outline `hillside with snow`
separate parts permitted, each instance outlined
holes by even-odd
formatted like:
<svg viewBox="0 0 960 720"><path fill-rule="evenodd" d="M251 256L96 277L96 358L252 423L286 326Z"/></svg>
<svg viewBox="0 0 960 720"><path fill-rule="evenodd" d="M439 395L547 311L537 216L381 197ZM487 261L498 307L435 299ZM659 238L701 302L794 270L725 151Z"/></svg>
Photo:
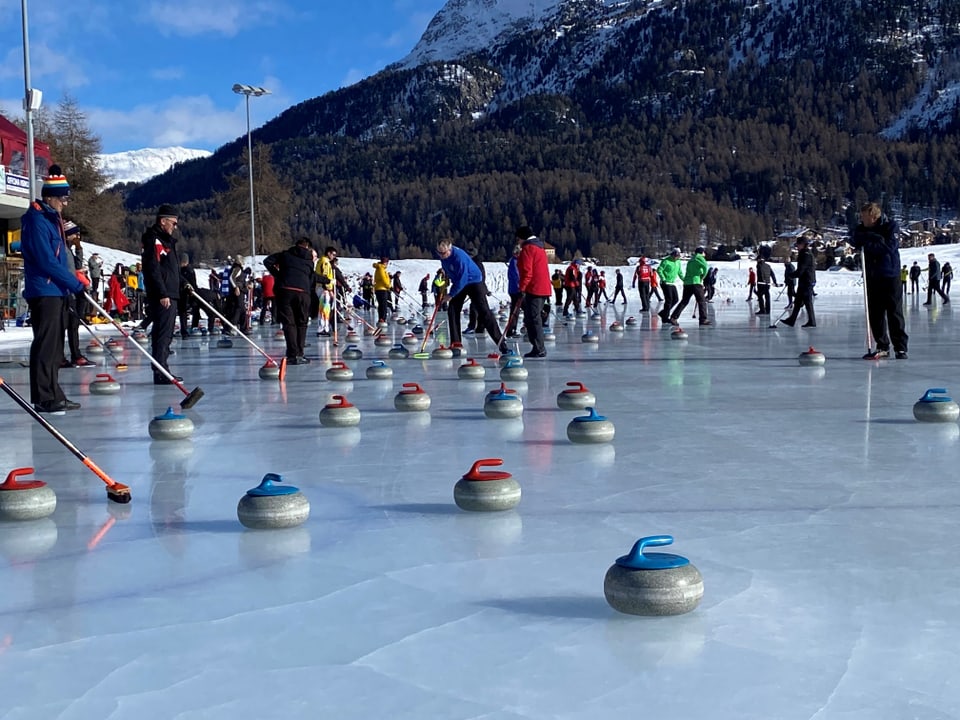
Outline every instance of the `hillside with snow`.
<svg viewBox="0 0 960 720"><path fill-rule="evenodd" d="M206 150L177 147L149 148L98 155L99 166L108 177L108 186L129 183L141 183L164 172L178 164L190 160L209 157L212 153Z"/></svg>

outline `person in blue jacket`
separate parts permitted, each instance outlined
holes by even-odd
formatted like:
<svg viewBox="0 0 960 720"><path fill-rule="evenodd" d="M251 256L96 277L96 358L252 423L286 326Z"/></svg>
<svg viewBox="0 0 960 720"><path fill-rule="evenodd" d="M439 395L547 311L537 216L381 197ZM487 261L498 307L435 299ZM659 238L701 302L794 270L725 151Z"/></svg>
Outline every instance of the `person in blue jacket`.
<svg viewBox="0 0 960 720"><path fill-rule="evenodd" d="M58 381L59 369L64 356L64 340L67 323L67 299L69 295L83 292L86 286L75 272L73 255L67 247L61 213L69 201L69 184L59 165L52 165L43 182L40 199L33 202L21 219L21 247L24 275L24 297L29 305L33 336L30 351L30 398L37 412L57 414L80 408L80 404L67 399Z"/></svg>
<svg viewBox="0 0 960 720"><path fill-rule="evenodd" d="M447 281L447 294L450 298L448 308L448 318L451 347L462 347L461 318L462 309L467 297L478 313L477 327L485 329L496 343L501 352L505 350L502 333L495 317L489 308L486 297L487 292L480 269L464 250L453 245L451 241L444 239L437 244L437 250Z"/></svg>

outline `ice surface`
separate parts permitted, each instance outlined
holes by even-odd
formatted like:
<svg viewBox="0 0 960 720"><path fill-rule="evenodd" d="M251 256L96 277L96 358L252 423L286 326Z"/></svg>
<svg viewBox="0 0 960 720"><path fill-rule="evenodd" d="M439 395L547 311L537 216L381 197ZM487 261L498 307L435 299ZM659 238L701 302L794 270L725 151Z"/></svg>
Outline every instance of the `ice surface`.
<svg viewBox="0 0 960 720"><path fill-rule="evenodd" d="M684 312L689 342L679 343L630 303L642 327L617 334L605 328L625 316L622 306L606 306L602 320L560 325L547 361L529 361L522 422L485 419L482 395L499 384L490 341L467 339L467 350L487 365L487 382L457 381L458 361L391 361L393 382L366 381L362 369L388 351L364 337L354 382L334 384L323 379L334 349L311 335L313 365L290 367L285 385L257 378L264 359L238 340L227 350L206 339L176 340L172 369L207 395L189 412L197 430L189 442L151 442L147 423L183 397L175 388L154 386L142 355L128 348L121 396L89 395L97 369L63 370L60 380L84 409L50 420L105 471L132 488L132 504L110 505L100 481L6 397L0 397L2 471L30 465L59 495L54 516L31 524L0 525L0 716L3 720L319 718L356 719L736 718L929 720L960 717L958 483L960 428L914 422L911 405L931 386L956 392L958 334L951 307L930 311L912 297L907 303L910 360L866 362L862 303L857 295L819 297L817 329L769 329L770 318L752 316L740 290L714 304L716 326L702 329ZM698 610L672 619L619 616L603 599L605 570L642 535L674 535L672 551L690 558L703 574L706 593ZM246 531L236 519L236 502L268 472L280 473L309 497L313 511L305 526L280 532ZM453 504L453 486L476 459L498 456L524 489L518 509L500 514L466 514ZM610 446L574 446L564 436L573 413L556 410L555 396L571 379L585 382L618 432ZM364 414L359 429L320 428L318 410L335 391L344 391ZM419 382L434 400L430 414L399 414L392 397L408 381ZM27 395L28 370L9 363L0 369L5 382ZM827 356L824 368L800 367L796 356L812 344ZM3 357L25 354L29 330L3 339ZM283 351L268 329L254 338L271 354ZM579 342L586 326L601 333L598 347Z"/></svg>

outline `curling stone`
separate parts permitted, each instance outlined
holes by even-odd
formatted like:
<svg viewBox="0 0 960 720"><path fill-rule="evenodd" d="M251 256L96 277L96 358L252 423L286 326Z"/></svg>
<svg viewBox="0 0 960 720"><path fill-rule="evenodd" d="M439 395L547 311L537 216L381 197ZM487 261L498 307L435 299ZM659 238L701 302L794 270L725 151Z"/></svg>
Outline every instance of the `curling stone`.
<svg viewBox="0 0 960 720"><path fill-rule="evenodd" d="M376 337L374 341L374 345L378 347L389 347L394 343L389 336L385 334L381 334Z"/></svg>
<svg viewBox="0 0 960 720"><path fill-rule="evenodd" d="M347 366L343 361L334 361L331 367L326 370L325 375L326 379L330 381L348 381L353 379L354 375L353 370Z"/></svg>
<svg viewBox="0 0 960 720"><path fill-rule="evenodd" d="M591 319L596 320L601 318L601 314L599 311L595 310L591 315Z"/></svg>
<svg viewBox="0 0 960 720"><path fill-rule="evenodd" d="M811 346L808 350L802 353L798 356L799 364L802 366L821 366L825 364L825 357L822 352L817 351Z"/></svg>
<svg viewBox="0 0 960 720"><path fill-rule="evenodd" d="M108 374L98 374L93 382L90 383L89 388L91 394L106 395L118 394L121 390L121 384Z"/></svg>
<svg viewBox="0 0 960 720"><path fill-rule="evenodd" d="M395 321L397 325L406 325L408 321L405 317L401 316L399 316Z"/></svg>
<svg viewBox="0 0 960 720"><path fill-rule="evenodd" d="M388 329L389 325L386 320L382 320L377 322L377 327L383 330Z"/></svg>
<svg viewBox="0 0 960 720"><path fill-rule="evenodd" d="M344 350L342 354L343 358L347 360L353 360L362 359L363 355L362 350L360 350L358 346L354 344L349 344Z"/></svg>
<svg viewBox="0 0 960 720"><path fill-rule="evenodd" d="M367 379L376 380L391 379L394 371L381 360L374 360L371 365L367 367L366 372Z"/></svg>
<svg viewBox="0 0 960 720"><path fill-rule="evenodd" d="M688 334L681 328L678 325L670 334L671 340L688 340Z"/></svg>
<svg viewBox="0 0 960 720"><path fill-rule="evenodd" d="M149 337L146 332L139 330L134 332L132 336L134 340L142 345L145 345L149 343Z"/></svg>
<svg viewBox="0 0 960 720"><path fill-rule="evenodd" d="M509 349L498 357L498 365L501 369L505 367L510 363L513 362L518 366L522 366L524 363L523 359L514 349Z"/></svg>
<svg viewBox="0 0 960 720"><path fill-rule="evenodd" d="M468 358L467 362L461 365L458 369L458 379L475 380L482 380L485 376L485 368L481 365L478 364L474 358Z"/></svg>
<svg viewBox="0 0 960 720"><path fill-rule="evenodd" d="M395 407L398 411L405 412L416 412L429 410L431 403L430 396L416 383L403 383L403 389L395 396L394 403Z"/></svg>
<svg viewBox="0 0 960 720"><path fill-rule="evenodd" d="M581 337L581 341L584 343L588 343L595 344L599 343L599 338L592 330L587 330Z"/></svg>
<svg viewBox="0 0 960 720"><path fill-rule="evenodd" d="M376 334L377 334L377 328L371 327L366 327L364 330L363 334L365 337L372 336Z"/></svg>
<svg viewBox="0 0 960 720"><path fill-rule="evenodd" d="M421 335L424 333L424 329L421 325L417 324L412 329L412 333L415 335Z"/></svg>
<svg viewBox="0 0 960 720"><path fill-rule="evenodd" d="M434 359L453 359L453 351L449 348L441 345L432 351L431 356Z"/></svg>
<svg viewBox="0 0 960 720"><path fill-rule="evenodd" d="M583 410L596 404L596 396L590 391L580 382L566 382L567 388L558 394L557 399L557 407L563 410Z"/></svg>
<svg viewBox="0 0 960 720"><path fill-rule="evenodd" d="M154 417L148 425L149 436L156 440L176 440L189 438L194 430L194 425L190 418L175 413L170 406L165 414Z"/></svg>
<svg viewBox="0 0 960 720"><path fill-rule="evenodd" d="M503 459L478 459L469 470L454 486L454 499L457 506L465 511L494 512L512 509L519 504L521 497L521 489L519 484L510 473L503 471L481 471L482 467L497 467L503 465Z"/></svg>
<svg viewBox="0 0 960 720"><path fill-rule="evenodd" d="M122 347L121 341L118 338L112 337L108 338L104 344L109 348L114 349Z"/></svg>
<svg viewBox="0 0 960 720"><path fill-rule="evenodd" d="M544 329L544 334L543 338L545 342L556 342L556 337L555 333L548 329Z"/></svg>
<svg viewBox="0 0 960 720"><path fill-rule="evenodd" d="M500 369L500 378L504 381L522 381L528 379L528 370L522 366L522 363L518 363L516 358L512 358Z"/></svg>
<svg viewBox="0 0 960 720"><path fill-rule="evenodd" d="M85 348L85 354L103 355L105 352L104 348L99 344L94 342L90 342Z"/></svg>
<svg viewBox="0 0 960 720"><path fill-rule="evenodd" d="M699 604L703 595L703 579L697 568L685 557L664 553L644 553L644 548L671 545L674 537L668 535L644 537L637 541L629 554L618 558L608 570L604 579L604 594L608 603L613 609L626 614L646 616L662 616L677 615L693 611Z"/></svg>
<svg viewBox="0 0 960 720"><path fill-rule="evenodd" d="M352 427L358 425L361 419L361 414L358 408L354 405L348 402L345 396L341 395L332 395L333 402L326 404L321 410L319 414L320 423L325 427Z"/></svg>
<svg viewBox="0 0 960 720"><path fill-rule="evenodd" d="M352 330L347 333L345 337L345 341L349 344L355 344L361 342L361 336Z"/></svg>
<svg viewBox="0 0 960 720"><path fill-rule="evenodd" d="M921 422L942 423L949 423L956 422L960 416L960 406L949 397L945 395L947 389L937 388L927 389L923 396L913 405L913 412L915 419Z"/></svg>
<svg viewBox="0 0 960 720"><path fill-rule="evenodd" d="M246 527L253 529L279 529L299 526L309 517L310 505L306 497L295 486L281 486L276 484L282 481L282 476L272 473L267 473L258 487L251 489L240 499L237 509L238 520Z"/></svg>
<svg viewBox="0 0 960 720"><path fill-rule="evenodd" d="M392 347L388 353L388 357L391 359L407 359L409 356L409 350L402 345L398 344Z"/></svg>
<svg viewBox="0 0 960 720"><path fill-rule="evenodd" d="M216 347L224 349L233 347L233 343L232 339L226 336L223 336L218 339L216 343Z"/></svg>
<svg viewBox="0 0 960 720"><path fill-rule="evenodd" d="M411 333L408 333L403 336L401 340L401 344L405 346L416 346L420 344L421 340Z"/></svg>
<svg viewBox="0 0 960 720"><path fill-rule="evenodd" d="M626 319L625 324L626 328L634 328L638 327L638 322L635 317L631 316Z"/></svg>
<svg viewBox="0 0 960 720"><path fill-rule="evenodd" d="M53 490L44 482L37 480L20 481L17 478L34 473L34 468L18 468L10 471L6 479L0 486L0 520L13 521L35 520L48 517L56 510L56 496Z"/></svg>
<svg viewBox="0 0 960 720"><path fill-rule="evenodd" d="M275 331L274 336L275 339L285 339L285 335L283 329L278 329L280 330Z"/></svg>
<svg viewBox="0 0 960 720"><path fill-rule="evenodd" d="M267 361L264 365L259 368L258 373L259 377L264 380L271 379L279 379L280 373L280 366L272 359Z"/></svg>
<svg viewBox="0 0 960 720"><path fill-rule="evenodd" d="M586 316L586 312L584 309L580 309L575 312L576 317L584 317Z"/></svg>
<svg viewBox="0 0 960 720"><path fill-rule="evenodd" d="M492 419L509 419L521 417L523 412L523 404L521 398L515 392L506 388L502 383L500 390L486 394L483 408L485 416Z"/></svg>
<svg viewBox="0 0 960 720"><path fill-rule="evenodd" d="M593 407L588 407L589 415L579 416L573 419L567 426L567 436L570 441L577 444L590 444L610 442L615 438L615 428L612 422L604 416L599 415Z"/></svg>
<svg viewBox="0 0 960 720"><path fill-rule="evenodd" d="M615 321L610 325L609 330L612 332L624 332L624 328L623 324L618 321Z"/></svg>

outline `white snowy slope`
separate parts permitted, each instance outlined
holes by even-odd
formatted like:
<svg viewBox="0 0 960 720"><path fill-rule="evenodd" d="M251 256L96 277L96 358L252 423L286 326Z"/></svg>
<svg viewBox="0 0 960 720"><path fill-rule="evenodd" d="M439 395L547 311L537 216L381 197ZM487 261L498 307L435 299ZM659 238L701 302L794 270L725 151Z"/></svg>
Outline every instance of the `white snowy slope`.
<svg viewBox="0 0 960 720"><path fill-rule="evenodd" d="M177 147L147 148L99 155L99 165L109 177L109 185L132 182L140 183L164 172L178 163L197 158L209 157L212 153L206 150Z"/></svg>
<svg viewBox="0 0 960 720"><path fill-rule="evenodd" d="M450 0L431 21L420 40L411 52L399 65L406 67L414 67L431 61L454 60L475 52L490 48L502 39L512 37L553 14L561 4L562 0Z"/></svg>

